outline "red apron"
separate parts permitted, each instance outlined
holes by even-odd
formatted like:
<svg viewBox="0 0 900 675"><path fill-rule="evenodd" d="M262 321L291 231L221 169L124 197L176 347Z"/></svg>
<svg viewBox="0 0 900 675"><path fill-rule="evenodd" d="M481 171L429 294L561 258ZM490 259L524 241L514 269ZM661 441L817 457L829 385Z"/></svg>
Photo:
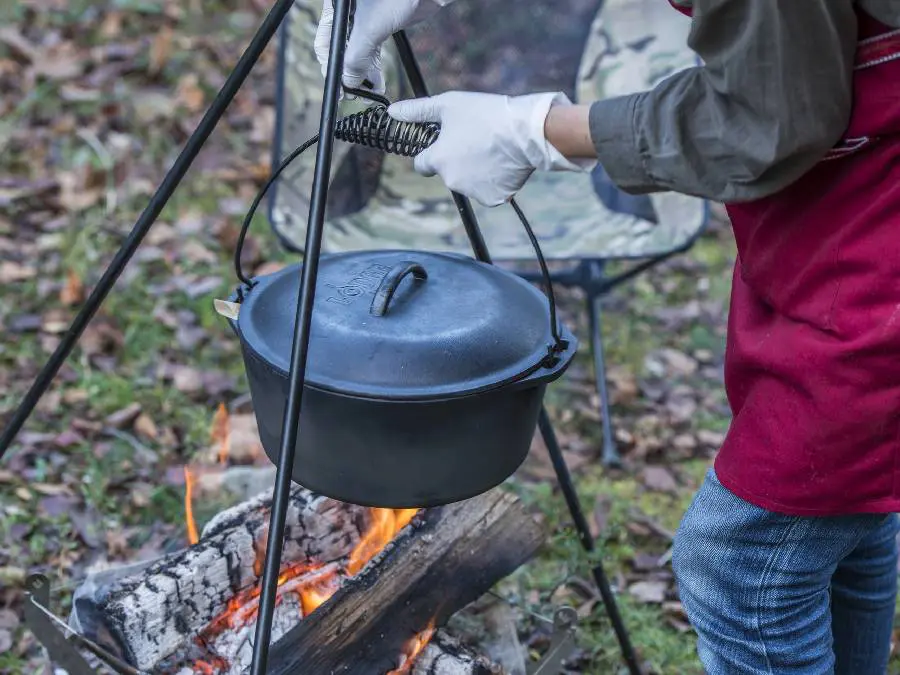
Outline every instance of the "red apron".
<svg viewBox="0 0 900 675"><path fill-rule="evenodd" d="M844 139L810 172L781 192L755 202L727 205L739 251L734 272L726 351L725 384L734 419L714 465L720 481L737 495L765 509L792 515L823 515L900 511L900 34L858 11L860 36L854 80L854 108Z"/></svg>

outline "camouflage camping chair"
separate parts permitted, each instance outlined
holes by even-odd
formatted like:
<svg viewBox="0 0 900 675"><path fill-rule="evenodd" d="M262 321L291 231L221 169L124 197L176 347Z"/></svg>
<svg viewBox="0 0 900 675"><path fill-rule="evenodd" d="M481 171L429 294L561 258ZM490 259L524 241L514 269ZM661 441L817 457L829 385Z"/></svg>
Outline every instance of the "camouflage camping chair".
<svg viewBox="0 0 900 675"><path fill-rule="evenodd" d="M408 32L432 93L458 89L514 94L551 90L564 90L573 101L584 102L647 89L671 73L696 64L696 56L685 46L690 23L661 0L559 0L524 3L513 0L459 0L429 22ZM602 407L604 463L617 462L611 427L600 326L600 298L612 288L667 257L690 247L706 225L707 209L704 201L676 194L633 197L620 192L599 168L592 174L536 174L517 197L532 222L548 260L555 260L555 282L582 288L586 293L597 384ZM323 245L324 252L395 248L452 251L471 255L471 248L450 195L438 178L425 179L414 173L411 160L338 142L335 146ZM318 131L323 79L312 47L322 0L297 0L282 31L274 157L278 160ZM315 154L309 152L293 164L270 196L269 216L272 227L288 249L303 250ZM496 262L533 262L535 252L511 208L486 209L473 204L489 249ZM413 97L391 42L384 58L390 100ZM624 259L640 260L629 272L612 277L605 272L605 262ZM343 102L343 114L365 107L363 102ZM519 271L526 278L534 278L531 271Z"/></svg>

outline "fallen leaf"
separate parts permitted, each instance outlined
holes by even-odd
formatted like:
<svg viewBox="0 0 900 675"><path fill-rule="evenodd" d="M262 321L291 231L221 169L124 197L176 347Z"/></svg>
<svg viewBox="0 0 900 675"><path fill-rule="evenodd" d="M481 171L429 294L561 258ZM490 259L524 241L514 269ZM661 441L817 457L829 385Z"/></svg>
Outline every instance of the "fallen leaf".
<svg viewBox="0 0 900 675"><path fill-rule="evenodd" d="M173 38L173 29L168 25L164 25L154 37L150 49L148 68L148 73L154 77L160 73L168 62L171 55Z"/></svg>
<svg viewBox="0 0 900 675"><path fill-rule="evenodd" d="M70 511L70 520L74 528L84 543L90 548L100 548L100 524L98 515L94 511L76 510Z"/></svg>
<svg viewBox="0 0 900 675"><path fill-rule="evenodd" d="M661 604L665 599L668 583L661 581L640 581L628 586L628 593L641 602L651 604Z"/></svg>
<svg viewBox="0 0 900 675"><path fill-rule="evenodd" d="M698 446L697 438L691 434L681 434L672 439L672 446L678 450L687 451L694 451Z"/></svg>
<svg viewBox="0 0 900 675"><path fill-rule="evenodd" d="M124 556L130 552L130 548L127 537L121 530L107 530L105 534L106 545L109 556L114 557L119 557Z"/></svg>
<svg viewBox="0 0 900 675"><path fill-rule="evenodd" d="M68 513L77 503L76 498L65 496L50 496L39 499L38 503L38 507L40 511L50 517L56 517Z"/></svg>
<svg viewBox="0 0 900 675"><path fill-rule="evenodd" d="M154 421L146 414L141 413L134 422L133 428L138 435L150 440L156 440L160 434Z"/></svg>
<svg viewBox="0 0 900 675"><path fill-rule="evenodd" d="M0 629L13 630L19 627L20 621L16 613L8 609L0 609Z"/></svg>
<svg viewBox="0 0 900 675"><path fill-rule="evenodd" d="M272 274L286 268L286 263L274 261L267 261L255 268L253 272L254 276L264 276Z"/></svg>
<svg viewBox="0 0 900 675"><path fill-rule="evenodd" d="M9 652L11 650L13 643L12 635L10 631L5 629L0 629L0 654Z"/></svg>
<svg viewBox="0 0 900 675"><path fill-rule="evenodd" d="M43 315L41 329L45 333L55 335L64 333L69 328L69 313L61 309L53 309L48 311Z"/></svg>
<svg viewBox="0 0 900 675"><path fill-rule="evenodd" d="M659 569L659 556L651 554L642 551L633 557L631 563L635 570L640 571L649 571Z"/></svg>
<svg viewBox="0 0 900 675"><path fill-rule="evenodd" d="M21 586L24 582L26 578L26 570L15 566L0 566L0 589L4 586Z"/></svg>
<svg viewBox="0 0 900 675"><path fill-rule="evenodd" d="M196 74L193 73L182 76L178 83L176 93L176 100L190 112L196 113L202 109L205 99L205 95L198 82L198 78Z"/></svg>
<svg viewBox="0 0 900 675"><path fill-rule="evenodd" d="M214 253L197 240L190 240L179 247L180 253L188 260L195 263L207 263L211 264L216 263L218 259L215 253Z"/></svg>
<svg viewBox="0 0 900 675"><path fill-rule="evenodd" d="M75 405L86 402L89 398L89 393L83 389L68 389L63 392L62 397L63 402L69 405Z"/></svg>
<svg viewBox="0 0 900 675"><path fill-rule="evenodd" d="M130 425L138 416L142 410L141 404L137 402L133 402L124 408L117 411L108 416L105 421L107 425L117 429L122 429Z"/></svg>
<svg viewBox="0 0 900 675"><path fill-rule="evenodd" d="M39 57L40 53L37 47L36 47L20 33L10 26L0 27L0 42L6 46L11 56L22 63L29 64L33 62Z"/></svg>
<svg viewBox="0 0 900 675"><path fill-rule="evenodd" d="M73 43L65 42L49 50L40 53L33 63L32 70L34 75L57 81L72 79L84 73L84 62Z"/></svg>
<svg viewBox="0 0 900 675"><path fill-rule="evenodd" d="M14 283L33 279L37 273L36 269L13 261L5 261L0 264L0 283Z"/></svg>
<svg viewBox="0 0 900 675"><path fill-rule="evenodd" d="M14 473L10 471L0 469L0 483L6 483L13 482L16 477Z"/></svg>
<svg viewBox="0 0 900 675"><path fill-rule="evenodd" d="M30 501L33 496L31 492L25 487L19 487L15 489L14 493L20 500L25 501Z"/></svg>
<svg viewBox="0 0 900 675"><path fill-rule="evenodd" d="M57 447L66 448L81 443L85 440L84 437L72 429L64 431L54 438L54 443Z"/></svg>
<svg viewBox="0 0 900 675"><path fill-rule="evenodd" d="M716 449L722 446L725 440L725 434L720 432L702 429L697 432L697 439L701 445Z"/></svg>
<svg viewBox="0 0 900 675"><path fill-rule="evenodd" d="M53 496L58 496L62 495L67 496L75 496L71 489L67 485L61 484L37 483L33 483L29 486L37 492L44 495Z"/></svg>
<svg viewBox="0 0 900 675"><path fill-rule="evenodd" d="M591 516L591 527L593 535L597 539L606 529L612 504L612 500L610 496L606 495L599 495L596 500Z"/></svg>
<svg viewBox="0 0 900 675"><path fill-rule="evenodd" d="M74 270L69 270L66 277L66 281L60 292L60 302L65 305L71 306L81 302L84 298L84 287L81 279Z"/></svg>
<svg viewBox="0 0 900 675"><path fill-rule="evenodd" d="M676 492L678 488L678 483L670 471L666 468L662 466L646 466L642 472L641 477L643 484L652 490L663 492Z"/></svg>

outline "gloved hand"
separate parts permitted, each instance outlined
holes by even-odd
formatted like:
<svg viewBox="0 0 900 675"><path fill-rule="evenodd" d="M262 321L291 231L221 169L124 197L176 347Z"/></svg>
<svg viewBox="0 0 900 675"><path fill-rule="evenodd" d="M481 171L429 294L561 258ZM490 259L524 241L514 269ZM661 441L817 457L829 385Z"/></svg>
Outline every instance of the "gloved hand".
<svg viewBox="0 0 900 675"><path fill-rule="evenodd" d="M404 122L439 122L442 126L438 140L414 159L416 172L426 176L439 175L450 189L469 197L488 207L501 205L515 195L535 171L588 171L596 165L597 159L569 160L548 142L545 136L544 125L551 106L572 104L563 93L544 93L513 97L501 95L463 92L451 92L433 97L396 102L388 110L389 115Z"/></svg>
<svg viewBox="0 0 900 675"><path fill-rule="evenodd" d="M381 95L386 91L381 61L382 45L393 33L411 26L430 17L442 7L449 4L454 0L358 0L353 26L345 54L343 76L343 84L350 88L361 88L361 83L366 79L374 85L373 90ZM316 55L325 76L327 69L331 36L334 19L333 0L323 0L323 8L314 44Z"/></svg>

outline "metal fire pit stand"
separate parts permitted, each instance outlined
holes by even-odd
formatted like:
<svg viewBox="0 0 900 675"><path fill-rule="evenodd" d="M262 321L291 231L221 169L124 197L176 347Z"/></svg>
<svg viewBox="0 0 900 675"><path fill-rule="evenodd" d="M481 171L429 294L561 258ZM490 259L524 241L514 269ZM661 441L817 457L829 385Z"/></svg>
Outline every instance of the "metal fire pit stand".
<svg viewBox="0 0 900 675"><path fill-rule="evenodd" d="M310 329L323 230L344 56L355 0L334 0L334 20L321 116L300 290L298 300L290 370L290 382L277 469L254 647L251 675L265 675L281 559L283 538L308 352ZM277 0L251 42L116 255L0 435L0 459L7 450L163 209L290 10L294 0ZM583 545L590 554L594 549L594 542L546 410L542 409L539 427L549 452L569 509ZM640 675L641 671L603 568L597 563L593 573L631 675ZM454 192L453 198L477 260L490 264L492 261L469 200ZM428 96L428 92L406 35L402 31L394 36L401 60L416 97Z"/></svg>

